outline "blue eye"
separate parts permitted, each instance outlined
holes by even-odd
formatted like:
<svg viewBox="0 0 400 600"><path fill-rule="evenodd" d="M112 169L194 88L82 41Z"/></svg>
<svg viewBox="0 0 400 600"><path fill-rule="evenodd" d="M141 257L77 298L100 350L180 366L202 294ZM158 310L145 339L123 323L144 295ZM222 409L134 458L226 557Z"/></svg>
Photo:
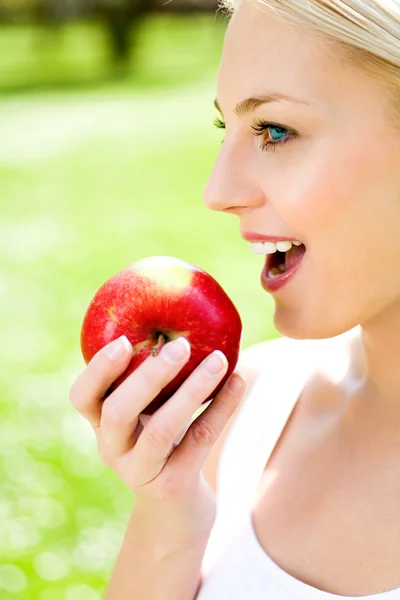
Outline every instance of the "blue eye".
<svg viewBox="0 0 400 600"><path fill-rule="evenodd" d="M277 147L290 141L296 134L290 130L279 125L263 121L255 120L252 126L253 131L255 136L263 136L268 131L272 140L265 141L261 146L261 150L276 151Z"/></svg>
<svg viewBox="0 0 400 600"><path fill-rule="evenodd" d="M269 127L271 136L274 141L280 141L282 138L278 136L282 136L287 135L287 131L280 127L275 126L277 127ZM274 134L274 132L276 134L276 138Z"/></svg>
<svg viewBox="0 0 400 600"><path fill-rule="evenodd" d="M252 127L254 136L263 136L268 131L271 139L262 143L261 148L263 150L275 151L277 147L286 143L296 136L296 133L282 126L260 120L254 120ZM226 129L226 125L224 121L218 118L214 122L215 126L220 129Z"/></svg>

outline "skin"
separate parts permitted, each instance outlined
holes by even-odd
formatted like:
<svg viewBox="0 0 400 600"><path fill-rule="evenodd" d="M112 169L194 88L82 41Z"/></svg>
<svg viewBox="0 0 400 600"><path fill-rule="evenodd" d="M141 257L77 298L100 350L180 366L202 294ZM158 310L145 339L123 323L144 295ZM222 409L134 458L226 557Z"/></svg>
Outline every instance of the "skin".
<svg viewBox="0 0 400 600"><path fill-rule="evenodd" d="M204 202L208 208L238 217L241 232L251 231L303 241L308 250L298 274L282 289L273 294L275 305L274 324L282 335L297 339L331 338L353 330L340 351L348 357L349 368L343 378L331 386L338 399L336 405L343 419L355 424L361 443L370 441L372 436L384 445L389 430L394 432L390 440L397 439L400 420L400 249L399 236L400 208L400 139L389 120L384 86L353 65L339 60L326 39L310 31L294 28L245 1L233 16L226 34L218 81L217 96L226 126L225 137L204 193ZM287 94L310 102L309 106L286 101L265 104L242 118L233 113L236 104L246 98L273 92ZM278 139L276 131L268 130L260 137L255 137L251 126L255 118L286 128L279 139L294 130L298 135L272 152L260 150L263 141Z"/></svg>

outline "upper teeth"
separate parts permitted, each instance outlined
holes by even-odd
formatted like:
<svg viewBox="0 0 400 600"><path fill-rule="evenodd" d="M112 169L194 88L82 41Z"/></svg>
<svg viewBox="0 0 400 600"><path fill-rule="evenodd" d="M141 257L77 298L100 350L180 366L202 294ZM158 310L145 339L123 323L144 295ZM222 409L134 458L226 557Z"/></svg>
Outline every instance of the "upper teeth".
<svg viewBox="0 0 400 600"><path fill-rule="evenodd" d="M251 243L251 248L254 254L272 254L277 251L281 252L285 252L291 249L293 245L300 246L302 243L298 241L291 241L287 241L275 242L259 242Z"/></svg>

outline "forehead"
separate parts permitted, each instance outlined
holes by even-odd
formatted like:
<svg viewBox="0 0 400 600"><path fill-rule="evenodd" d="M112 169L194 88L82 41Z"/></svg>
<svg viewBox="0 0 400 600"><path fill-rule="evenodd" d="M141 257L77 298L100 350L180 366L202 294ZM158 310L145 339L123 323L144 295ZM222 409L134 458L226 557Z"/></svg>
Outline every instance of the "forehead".
<svg viewBox="0 0 400 600"><path fill-rule="evenodd" d="M338 61L331 44L318 34L287 23L248 2L243 2L230 21L225 38L224 48L220 65L218 98L222 103L225 91L231 89L234 81L235 96L243 97L270 91L278 92L320 102L328 100L340 77L344 75L345 69L342 62Z"/></svg>

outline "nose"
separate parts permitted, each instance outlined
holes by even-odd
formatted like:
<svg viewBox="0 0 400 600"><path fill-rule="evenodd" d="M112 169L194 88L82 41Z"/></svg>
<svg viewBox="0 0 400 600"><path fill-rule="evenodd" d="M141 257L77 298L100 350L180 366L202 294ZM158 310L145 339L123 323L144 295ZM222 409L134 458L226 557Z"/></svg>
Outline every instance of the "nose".
<svg viewBox="0 0 400 600"><path fill-rule="evenodd" d="M261 206L265 203L265 196L252 170L251 165L241 156L237 152L237 147L230 150L223 146L217 158L204 191L203 196L204 204L211 210L239 214L245 209L257 208Z"/></svg>

